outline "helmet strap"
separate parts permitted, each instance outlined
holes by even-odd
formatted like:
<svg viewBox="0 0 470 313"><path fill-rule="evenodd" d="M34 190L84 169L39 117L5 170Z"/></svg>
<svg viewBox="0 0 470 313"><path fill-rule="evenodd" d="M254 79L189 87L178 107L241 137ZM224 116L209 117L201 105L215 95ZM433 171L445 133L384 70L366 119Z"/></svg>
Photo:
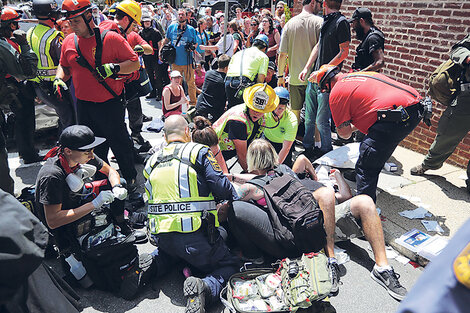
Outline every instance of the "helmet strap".
<svg viewBox="0 0 470 313"><path fill-rule="evenodd" d="M92 19L91 16L88 20L85 16L86 12L81 15L88 29L90 36L93 36L94 35L94 31L92 29L89 24Z"/></svg>

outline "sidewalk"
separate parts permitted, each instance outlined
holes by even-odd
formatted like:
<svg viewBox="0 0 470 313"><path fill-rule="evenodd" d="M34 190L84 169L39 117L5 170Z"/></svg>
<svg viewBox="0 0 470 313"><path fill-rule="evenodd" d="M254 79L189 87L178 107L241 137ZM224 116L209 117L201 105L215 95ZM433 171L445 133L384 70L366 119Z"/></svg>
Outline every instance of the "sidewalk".
<svg viewBox="0 0 470 313"><path fill-rule="evenodd" d="M381 210L382 221L386 243L407 257L423 265L428 262L409 250L395 243L395 239L414 228L433 236L437 233L427 231L419 219L409 219L398 214L398 212L415 209L420 206L426 208L433 216L424 219L437 221L444 231L441 236L450 239L465 221L470 218L470 196L465 187L466 170L446 164L439 170L428 170L424 176L413 176L409 173L411 168L421 163L424 157L420 154L398 146L390 161L397 164L398 170L394 173L382 171L379 179L377 205Z"/></svg>

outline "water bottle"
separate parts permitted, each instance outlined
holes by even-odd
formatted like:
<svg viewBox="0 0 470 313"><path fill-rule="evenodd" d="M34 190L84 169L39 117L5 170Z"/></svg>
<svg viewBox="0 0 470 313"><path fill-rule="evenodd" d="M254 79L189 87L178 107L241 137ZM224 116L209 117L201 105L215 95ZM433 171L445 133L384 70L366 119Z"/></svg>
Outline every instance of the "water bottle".
<svg viewBox="0 0 470 313"><path fill-rule="evenodd" d="M70 271L77 280L81 285L82 287L87 288L91 286L93 284L91 280L88 276L86 270L83 265L81 261L79 261L75 258L73 254L69 254L71 255L64 259L69 264L70 268Z"/></svg>

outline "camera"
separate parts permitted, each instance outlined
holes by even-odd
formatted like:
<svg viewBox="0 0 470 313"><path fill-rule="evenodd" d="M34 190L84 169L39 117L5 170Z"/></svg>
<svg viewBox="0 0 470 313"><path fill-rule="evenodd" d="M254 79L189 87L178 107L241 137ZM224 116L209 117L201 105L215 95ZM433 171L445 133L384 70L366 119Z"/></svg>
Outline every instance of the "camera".
<svg viewBox="0 0 470 313"><path fill-rule="evenodd" d="M185 45L185 49L188 53L189 52L195 51L196 47L194 43L190 42Z"/></svg>

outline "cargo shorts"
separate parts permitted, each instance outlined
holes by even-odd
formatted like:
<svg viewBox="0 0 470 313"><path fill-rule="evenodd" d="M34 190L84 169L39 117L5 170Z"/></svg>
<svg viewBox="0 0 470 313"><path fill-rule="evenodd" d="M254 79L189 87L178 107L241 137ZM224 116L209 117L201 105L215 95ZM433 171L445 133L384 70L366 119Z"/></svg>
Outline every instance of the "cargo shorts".
<svg viewBox="0 0 470 313"><path fill-rule="evenodd" d="M335 230L335 242L345 241L350 239L364 236L362 228L360 225L360 220L358 220L353 216L351 212L350 205L352 198L340 204L335 205L335 221L336 225Z"/></svg>

